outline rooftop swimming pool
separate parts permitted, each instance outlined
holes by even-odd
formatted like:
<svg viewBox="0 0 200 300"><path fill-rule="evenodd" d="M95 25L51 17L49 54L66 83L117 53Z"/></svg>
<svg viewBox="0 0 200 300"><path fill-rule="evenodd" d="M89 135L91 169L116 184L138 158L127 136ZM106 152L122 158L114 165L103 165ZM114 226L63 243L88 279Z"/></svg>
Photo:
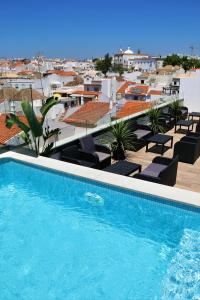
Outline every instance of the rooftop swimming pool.
<svg viewBox="0 0 200 300"><path fill-rule="evenodd" d="M0 299L7 300L117 300L200 300L200 213L199 209L178 204L148 195L117 188L85 179L18 162L14 160L0 160Z"/></svg>

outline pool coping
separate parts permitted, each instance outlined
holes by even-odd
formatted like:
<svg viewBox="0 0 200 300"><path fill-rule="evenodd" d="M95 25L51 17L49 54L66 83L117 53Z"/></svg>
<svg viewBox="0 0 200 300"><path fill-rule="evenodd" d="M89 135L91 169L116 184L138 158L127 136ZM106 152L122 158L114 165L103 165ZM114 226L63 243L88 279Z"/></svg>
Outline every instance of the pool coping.
<svg viewBox="0 0 200 300"><path fill-rule="evenodd" d="M144 194L150 195L162 198L169 201L173 201L180 204L184 204L200 208L200 193L190 191L174 187L171 187L163 185L128 177L110 173L100 170L85 167L61 161L40 156L38 157L33 157L9 151L0 155L0 161L4 158L17 160L22 162L31 164L60 172L77 176L113 186L117 187L121 187L127 190L131 191L140 192Z"/></svg>

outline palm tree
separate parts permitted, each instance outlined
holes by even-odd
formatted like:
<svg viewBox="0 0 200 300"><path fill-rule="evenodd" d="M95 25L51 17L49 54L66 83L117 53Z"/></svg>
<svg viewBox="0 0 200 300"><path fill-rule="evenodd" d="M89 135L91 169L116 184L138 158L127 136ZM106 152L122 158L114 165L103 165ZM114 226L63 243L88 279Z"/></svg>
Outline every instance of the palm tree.
<svg viewBox="0 0 200 300"><path fill-rule="evenodd" d="M33 109L32 105L27 101L22 101L21 105L24 114L26 118L27 122L22 122L19 117L15 114L11 113L6 116L6 128L11 128L15 123L23 132L21 136L25 142L27 144L34 150L37 156L40 154L44 155L48 155L53 147L53 143L47 144L50 137L57 136L60 132L59 127L53 130L49 130L49 127L44 127L44 123L46 116L48 112L52 107L58 103L53 97L46 100L46 101L42 106L40 111L42 116L40 119L37 118ZM42 147L40 146L42 141ZM39 150L42 148L42 151Z"/></svg>

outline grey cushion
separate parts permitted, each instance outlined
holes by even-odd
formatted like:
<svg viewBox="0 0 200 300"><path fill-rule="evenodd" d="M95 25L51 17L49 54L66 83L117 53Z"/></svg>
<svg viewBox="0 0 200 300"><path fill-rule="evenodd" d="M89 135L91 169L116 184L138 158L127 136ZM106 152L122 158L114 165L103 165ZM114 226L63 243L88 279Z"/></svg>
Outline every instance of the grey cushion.
<svg viewBox="0 0 200 300"><path fill-rule="evenodd" d="M154 163L151 163L148 167L141 172L142 175L152 176L154 177L158 177L161 171L162 171L168 166Z"/></svg>
<svg viewBox="0 0 200 300"><path fill-rule="evenodd" d="M95 145L93 139L94 138L90 135L87 136L82 138L81 137L80 142L82 150L86 152L91 153L95 152Z"/></svg>
<svg viewBox="0 0 200 300"><path fill-rule="evenodd" d="M110 154L105 153L101 152L94 152L98 155L99 161L100 162L101 162L105 160L106 159L110 158Z"/></svg>
<svg viewBox="0 0 200 300"><path fill-rule="evenodd" d="M50 154L52 155L50 157L54 159L59 160L61 159L61 152L57 152L57 153Z"/></svg>
<svg viewBox="0 0 200 300"><path fill-rule="evenodd" d="M133 132L137 137L139 139L140 139L151 133L152 132L147 130L141 129L137 129L137 130Z"/></svg>

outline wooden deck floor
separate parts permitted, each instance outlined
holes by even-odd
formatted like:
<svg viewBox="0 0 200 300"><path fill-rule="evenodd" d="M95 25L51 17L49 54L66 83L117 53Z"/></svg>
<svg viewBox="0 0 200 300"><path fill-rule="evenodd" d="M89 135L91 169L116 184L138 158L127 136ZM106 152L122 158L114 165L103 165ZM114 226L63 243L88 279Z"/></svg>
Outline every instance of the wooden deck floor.
<svg viewBox="0 0 200 300"><path fill-rule="evenodd" d="M193 191L198 192L200 193L200 157L195 163L194 165L179 162L177 178L176 187ZM142 149L136 152L131 151L127 151L127 159L128 161L138 163L142 165L142 169L143 169L151 163L154 157L159 155L158 153L148 152L147 153L145 147L142 148ZM165 134L172 135L174 138L174 143L180 140L180 138L184 136L186 134L174 133L174 129L170 131ZM170 157L170 159L173 155L173 147L172 149L168 149L164 154L163 156L166 157ZM149 146L150 152L153 145L154 144L150 144ZM170 146L170 141L167 145L169 144Z"/></svg>

